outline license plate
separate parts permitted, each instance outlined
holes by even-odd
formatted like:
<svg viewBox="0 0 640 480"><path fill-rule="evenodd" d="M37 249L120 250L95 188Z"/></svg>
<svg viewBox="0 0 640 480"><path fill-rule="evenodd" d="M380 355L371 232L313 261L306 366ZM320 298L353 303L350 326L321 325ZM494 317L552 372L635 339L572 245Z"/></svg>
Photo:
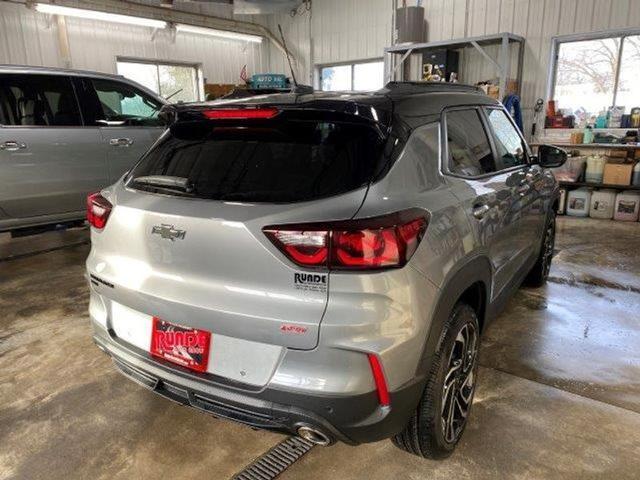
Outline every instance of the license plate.
<svg viewBox="0 0 640 480"><path fill-rule="evenodd" d="M207 368L210 347L211 333L203 330L195 329L178 325L153 317L153 321L151 345L151 354L155 356L197 372L205 372Z"/></svg>

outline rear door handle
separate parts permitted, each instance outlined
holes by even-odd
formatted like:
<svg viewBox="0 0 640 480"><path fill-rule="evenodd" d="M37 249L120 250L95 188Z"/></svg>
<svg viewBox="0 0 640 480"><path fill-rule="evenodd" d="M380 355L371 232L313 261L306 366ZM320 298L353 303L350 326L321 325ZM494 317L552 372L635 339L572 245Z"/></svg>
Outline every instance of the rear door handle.
<svg viewBox="0 0 640 480"><path fill-rule="evenodd" d="M13 151L17 151L21 149L26 149L27 145L26 144L22 142L12 141L5 141L4 143L0 144L0 150Z"/></svg>
<svg viewBox="0 0 640 480"><path fill-rule="evenodd" d="M109 142L111 146L118 147L127 147L131 146L134 142L132 139L128 138L112 138Z"/></svg>
<svg viewBox="0 0 640 480"><path fill-rule="evenodd" d="M473 216L477 219L481 219L488 213L490 209L489 205L484 204L484 205L475 206L472 211Z"/></svg>

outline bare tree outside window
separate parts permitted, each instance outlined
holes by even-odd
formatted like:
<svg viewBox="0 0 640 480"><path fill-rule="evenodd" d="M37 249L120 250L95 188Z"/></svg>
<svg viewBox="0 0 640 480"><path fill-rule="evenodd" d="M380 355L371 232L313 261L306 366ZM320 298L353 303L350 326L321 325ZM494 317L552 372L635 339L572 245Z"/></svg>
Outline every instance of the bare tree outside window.
<svg viewBox="0 0 640 480"><path fill-rule="evenodd" d="M196 70L192 67L173 65L158 65L159 74L160 92L164 97L168 97L174 94L171 98L171 102L176 102L181 101L188 102L193 101L198 99L197 82Z"/></svg>
<svg viewBox="0 0 640 480"><path fill-rule="evenodd" d="M593 121L595 116L613 106L624 106L627 114L633 106L640 106L640 89L638 79L640 72L640 36L629 36L560 43L558 50L554 95L558 108L569 110L579 120ZM616 76L620 70L616 87ZM622 58L620 56L622 42Z"/></svg>
<svg viewBox="0 0 640 480"><path fill-rule="evenodd" d="M617 97L616 103L621 106L625 106L627 114L632 107L640 107L640 35L625 37L623 46Z"/></svg>
<svg viewBox="0 0 640 480"><path fill-rule="evenodd" d="M195 66L187 65L158 63L150 61L143 61L137 62L133 61L117 60L117 69L118 73L147 87L165 98L171 96L171 103L180 101L187 102L196 101L200 99L197 69Z"/></svg>

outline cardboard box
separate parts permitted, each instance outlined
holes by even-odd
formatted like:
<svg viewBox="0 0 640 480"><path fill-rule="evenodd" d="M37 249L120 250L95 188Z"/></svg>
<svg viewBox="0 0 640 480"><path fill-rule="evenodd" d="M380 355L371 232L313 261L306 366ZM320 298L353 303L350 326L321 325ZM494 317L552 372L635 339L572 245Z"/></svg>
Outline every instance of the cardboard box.
<svg viewBox="0 0 640 480"><path fill-rule="evenodd" d="M583 144L584 140L584 133L582 132L572 132L570 136L570 143L573 144Z"/></svg>
<svg viewBox="0 0 640 480"><path fill-rule="evenodd" d="M507 93L508 94L517 94L518 90L518 81L514 79L509 79L508 78L506 87Z"/></svg>
<svg viewBox="0 0 640 480"><path fill-rule="evenodd" d="M610 157L625 158L627 157L627 150L625 149L617 148L619 149L611 148L606 153L606 155Z"/></svg>
<svg viewBox="0 0 640 480"><path fill-rule="evenodd" d="M205 95L208 97L207 100L212 99L216 99L221 97L229 93L235 89L240 87L232 84L211 84L207 83L204 86ZM244 85L239 88L246 88Z"/></svg>
<svg viewBox="0 0 640 480"><path fill-rule="evenodd" d="M608 156L605 155L607 164L618 164L633 163L633 161L632 160L628 160L626 157Z"/></svg>
<svg viewBox="0 0 640 480"><path fill-rule="evenodd" d="M623 186L630 185L633 171L634 164L630 163L608 163L604 165L603 184L616 185L621 185Z"/></svg>
<svg viewBox="0 0 640 480"><path fill-rule="evenodd" d="M500 96L499 87L494 85L489 85L487 91L487 95L490 97L498 100Z"/></svg>

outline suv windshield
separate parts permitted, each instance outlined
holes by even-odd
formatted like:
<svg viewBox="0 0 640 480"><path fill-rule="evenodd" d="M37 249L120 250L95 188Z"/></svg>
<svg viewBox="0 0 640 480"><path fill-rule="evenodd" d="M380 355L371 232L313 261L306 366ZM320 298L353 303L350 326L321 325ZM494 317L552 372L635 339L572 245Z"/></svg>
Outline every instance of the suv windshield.
<svg viewBox="0 0 640 480"><path fill-rule="evenodd" d="M343 193L368 184L382 152L382 141L374 129L367 126L329 121L270 120L245 122L240 126L236 124L204 122L188 122L174 124L158 143L130 173L127 185L139 190L226 201L273 202L301 202ZM179 178L183 188L172 188L169 183L175 184ZM157 181L162 176L172 177L171 182Z"/></svg>

